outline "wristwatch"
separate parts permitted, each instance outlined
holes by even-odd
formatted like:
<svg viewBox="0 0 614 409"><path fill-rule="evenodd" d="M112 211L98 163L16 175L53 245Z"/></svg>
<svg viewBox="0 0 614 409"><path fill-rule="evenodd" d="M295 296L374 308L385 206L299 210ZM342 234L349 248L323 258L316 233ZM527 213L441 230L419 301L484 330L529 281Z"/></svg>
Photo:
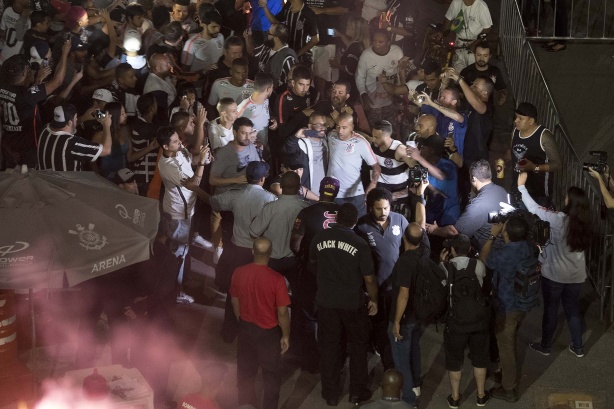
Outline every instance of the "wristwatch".
<svg viewBox="0 0 614 409"><path fill-rule="evenodd" d="M196 165L196 167L204 167L205 165L205 163L201 163L199 161Z"/></svg>

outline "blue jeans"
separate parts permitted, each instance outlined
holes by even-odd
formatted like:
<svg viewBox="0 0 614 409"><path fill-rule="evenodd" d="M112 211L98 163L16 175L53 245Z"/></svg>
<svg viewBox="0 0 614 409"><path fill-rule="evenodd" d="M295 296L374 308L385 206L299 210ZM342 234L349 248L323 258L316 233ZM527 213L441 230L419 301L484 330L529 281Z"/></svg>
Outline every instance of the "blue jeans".
<svg viewBox="0 0 614 409"><path fill-rule="evenodd" d="M354 205L358 210L358 216L359 218L367 213L365 198L365 194L356 196L341 198L335 198L334 202L340 205L346 203L350 203Z"/></svg>
<svg viewBox="0 0 614 409"><path fill-rule="evenodd" d="M404 382L403 383L403 393L402 400L411 405L416 404L416 396L413 391L414 385L414 381L412 373L412 354L413 340L412 334L414 331L415 324L411 324L401 325L400 330L400 335L404 338L401 340L396 340L393 334L393 324L389 322L388 329L388 333L390 341L395 368L402 373Z"/></svg>
<svg viewBox="0 0 614 409"><path fill-rule="evenodd" d="M579 297L582 283L573 283L569 284L559 283L542 276L542 291L544 302L544 310L542 324L542 336L541 345L545 348L551 348L553 342L553 338L558 322L559 303L562 303L563 309L565 313L571 335L572 343L575 348L582 348L582 326L579 305Z"/></svg>

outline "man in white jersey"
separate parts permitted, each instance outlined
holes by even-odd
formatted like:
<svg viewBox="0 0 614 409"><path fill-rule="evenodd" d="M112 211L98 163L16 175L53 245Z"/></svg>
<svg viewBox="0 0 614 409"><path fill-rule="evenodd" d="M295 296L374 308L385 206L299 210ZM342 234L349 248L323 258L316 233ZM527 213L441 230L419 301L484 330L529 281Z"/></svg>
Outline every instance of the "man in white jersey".
<svg viewBox="0 0 614 409"><path fill-rule="evenodd" d="M216 79L211 88L208 100L208 104L211 106L215 106L222 98L230 97L238 104L249 97L252 93L254 89L254 81L247 78L248 72L248 61L243 58L237 58L232 62L232 66L230 72L230 77Z"/></svg>
<svg viewBox="0 0 614 409"><path fill-rule="evenodd" d="M12 6L5 9L0 22L0 42L1 40L0 64L10 57L21 52L23 45L23 39L26 31L31 28L30 21L28 17L31 12L29 0L15 0Z"/></svg>
<svg viewBox="0 0 614 409"><path fill-rule="evenodd" d="M181 56L181 62L184 69L190 72L204 71L203 73L210 69L212 65L216 63L223 53L224 37L220 32L222 21L221 15L214 8L213 10L206 4L204 3L199 6L198 12L202 32L192 35L185 44Z"/></svg>
<svg viewBox="0 0 614 409"><path fill-rule="evenodd" d="M224 97L226 98L221 98L217 104L217 109L221 116L210 122L208 133L210 146L214 156L217 150L225 146L234 139L232 126L238 115L237 103L232 98Z"/></svg>
<svg viewBox="0 0 614 409"><path fill-rule="evenodd" d="M376 186L381 173L381 168L367 140L360 135L354 132L353 116L348 113L339 114L337 128L328 135L328 142L330 155L327 176L333 176L340 180L340 189L335 202L340 204L351 203L357 208L360 216L366 214L365 191L362 184L360 172L363 160L372 168L371 181L367 188L367 193Z"/></svg>
<svg viewBox="0 0 614 409"><path fill-rule="evenodd" d="M249 118L253 123L253 128L256 133L256 138L263 146L267 147L268 143L268 129L274 130L277 129L277 123L274 119L270 119L269 98L273 91L274 83L273 78L268 74L260 73L256 75L254 82L254 90L251 96L240 103L238 107L239 116Z"/></svg>

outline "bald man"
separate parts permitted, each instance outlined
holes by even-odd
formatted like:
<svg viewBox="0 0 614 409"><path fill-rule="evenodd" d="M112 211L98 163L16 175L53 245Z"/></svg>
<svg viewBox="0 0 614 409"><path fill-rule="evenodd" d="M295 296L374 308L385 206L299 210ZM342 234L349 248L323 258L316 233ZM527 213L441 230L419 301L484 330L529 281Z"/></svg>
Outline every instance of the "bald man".
<svg viewBox="0 0 614 409"><path fill-rule="evenodd" d="M427 138L432 135L436 134L436 128L437 124L436 119L433 115L427 114L422 114L418 119L416 127L417 136L420 138Z"/></svg>
<svg viewBox="0 0 614 409"><path fill-rule="evenodd" d="M404 382L403 375L398 370L390 369L383 373L381 384L382 390L382 395L379 400L367 405L363 406L363 409L387 409L391 408L398 409L412 409L416 407L405 402L401 401L401 395L403 383Z"/></svg>
<svg viewBox="0 0 614 409"><path fill-rule="evenodd" d="M254 262L238 268L234 271L230 291L234 312L239 322L237 356L238 406L249 405L258 406L261 399L255 395L255 376L261 367L264 387L263 409L277 409L281 382L281 357L289 348L290 323L288 309L290 303L285 278L267 266L272 252L272 242L263 236L255 240L253 246Z"/></svg>
<svg viewBox="0 0 614 409"><path fill-rule="evenodd" d="M153 54L149 60L150 73L144 85L143 93L151 92L155 96L158 108L157 115L154 117L160 122L156 124L168 124L168 109L177 96L177 92L175 86L176 82L176 78L172 75L170 62L165 54Z"/></svg>

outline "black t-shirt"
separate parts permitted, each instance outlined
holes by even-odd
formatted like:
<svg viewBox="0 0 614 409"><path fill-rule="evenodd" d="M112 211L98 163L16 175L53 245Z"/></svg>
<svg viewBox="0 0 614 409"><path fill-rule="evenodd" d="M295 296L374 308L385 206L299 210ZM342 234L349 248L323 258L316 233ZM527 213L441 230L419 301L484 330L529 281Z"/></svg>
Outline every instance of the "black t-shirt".
<svg viewBox="0 0 614 409"><path fill-rule="evenodd" d="M319 39L318 46L326 45L335 43L334 37L328 34L328 29L334 29L338 31L344 31L345 27L345 19L343 15L333 15L321 14L317 16L317 25L319 33ZM305 0L305 4L311 9L318 8L327 8L342 7L351 10L353 3L348 0Z"/></svg>
<svg viewBox="0 0 614 409"><path fill-rule="evenodd" d="M336 308L355 311L365 304L364 294L363 290L364 276L374 275L373 262L368 244L351 229L336 224L330 229L323 230L315 235L310 246L310 260L317 262L317 278L318 286L316 301L318 305L328 308Z"/></svg>
<svg viewBox="0 0 614 409"><path fill-rule="evenodd" d="M495 85L495 89L498 91L505 89L506 85L501 72L497 66L489 65L487 70L483 71L479 71L475 63L466 67L461 71L460 75L464 78L467 83L471 85L479 76L484 76L488 77L493 81Z"/></svg>
<svg viewBox="0 0 614 409"><path fill-rule="evenodd" d="M287 25L290 32L289 34L288 45L297 52L307 44L314 36L318 35L318 27L317 23L318 19L314 12L304 4L300 12L294 13L290 11L291 7L291 3L286 3L280 12L275 16L278 21ZM307 56L311 56L310 51L304 55Z"/></svg>
<svg viewBox="0 0 614 409"><path fill-rule="evenodd" d="M303 236L300 247L299 256L303 261L309 261L309 248L314 236L322 230L329 229L336 220L336 215L340 205L333 202L318 202L300 211L294 223L293 233L295 233Z"/></svg>
<svg viewBox="0 0 614 409"><path fill-rule="evenodd" d="M359 60L362 53L364 51L362 43L357 41L350 44L346 49L342 51L342 55L340 58L340 63L345 67L339 70L339 79L349 82L352 86L353 90L357 89L356 88L355 76ZM353 95L357 93L353 91L349 93Z"/></svg>
<svg viewBox="0 0 614 409"><path fill-rule="evenodd" d="M494 126L492 117L493 115L493 107L492 103L487 103L487 111L483 114L479 114L470 105L467 113L468 117L467 130L465 135L463 159L467 167L472 163L482 159L488 160L489 154L487 143Z"/></svg>
<svg viewBox="0 0 614 409"><path fill-rule="evenodd" d="M0 86L0 102L3 107L4 117L2 123L3 128L2 143L2 149L6 152L24 153L36 150L36 138L42 129L40 113L36 105L47 97L44 85L33 85L29 87L8 84Z"/></svg>
<svg viewBox="0 0 614 409"><path fill-rule="evenodd" d="M393 43L401 47L405 56L415 57L417 54L417 26L419 19L419 8L417 5L415 0L393 0L389 2L388 11L390 14L390 24L394 27L400 27L412 34L409 36L404 36L402 37L395 34L392 35Z"/></svg>
<svg viewBox="0 0 614 409"><path fill-rule="evenodd" d="M42 42L49 43L50 35L46 33L41 33L32 29L28 29L24 35L23 44L23 54L27 56L29 60L31 56L30 50L32 46L38 42Z"/></svg>

